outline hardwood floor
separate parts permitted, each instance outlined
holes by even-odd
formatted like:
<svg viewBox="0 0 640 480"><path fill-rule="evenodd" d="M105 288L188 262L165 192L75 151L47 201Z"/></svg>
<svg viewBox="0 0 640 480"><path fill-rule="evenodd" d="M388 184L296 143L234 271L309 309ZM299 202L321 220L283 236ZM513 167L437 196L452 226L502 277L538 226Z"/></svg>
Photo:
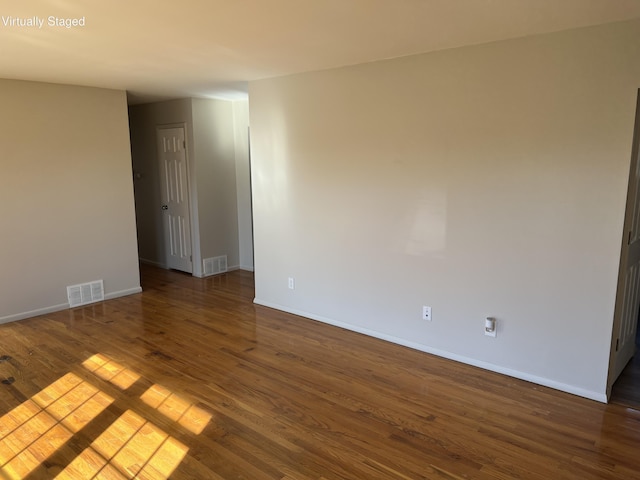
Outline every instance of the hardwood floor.
<svg viewBox="0 0 640 480"><path fill-rule="evenodd" d="M271 479L635 479L640 478L640 411L617 405L605 405L450 361L253 304L253 282L251 273L235 272L203 279L143 266L143 294L0 326L0 478L90 478Z"/></svg>

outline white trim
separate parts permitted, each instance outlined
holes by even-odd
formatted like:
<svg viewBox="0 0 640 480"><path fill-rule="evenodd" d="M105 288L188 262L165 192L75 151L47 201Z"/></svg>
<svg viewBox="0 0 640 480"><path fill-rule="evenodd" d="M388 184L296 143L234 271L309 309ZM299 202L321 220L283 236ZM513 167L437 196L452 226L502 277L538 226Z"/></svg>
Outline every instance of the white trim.
<svg viewBox="0 0 640 480"><path fill-rule="evenodd" d="M599 392L588 390L572 385L566 384L542 377L519 371L445 351L379 332L328 318L265 301L255 298L253 303L311 319L383 340L451 360L470 365L554 389L603 403L607 403L607 397L605 392Z"/></svg>
<svg viewBox="0 0 640 480"><path fill-rule="evenodd" d="M70 308L69 307L69 303L61 304L43 308L2 317L0 317L0 324L12 322L29 318L47 314L56 312Z"/></svg>
<svg viewBox="0 0 640 480"><path fill-rule="evenodd" d="M105 300L109 300L117 298L131 295L141 293L142 291L141 285L133 288L114 292L106 294L105 295Z"/></svg>
<svg viewBox="0 0 640 480"><path fill-rule="evenodd" d="M0 317L0 324L8 323L57 312L71 308L70 307L69 303L61 304L34 310L11 315L2 317ZM142 288L139 286L134 288L110 293L105 295L105 300L109 300L142 292ZM74 307L78 309L83 307Z"/></svg>
<svg viewBox="0 0 640 480"><path fill-rule="evenodd" d="M252 266L242 266L242 265L238 268L241 270L245 271L254 272L254 267Z"/></svg>

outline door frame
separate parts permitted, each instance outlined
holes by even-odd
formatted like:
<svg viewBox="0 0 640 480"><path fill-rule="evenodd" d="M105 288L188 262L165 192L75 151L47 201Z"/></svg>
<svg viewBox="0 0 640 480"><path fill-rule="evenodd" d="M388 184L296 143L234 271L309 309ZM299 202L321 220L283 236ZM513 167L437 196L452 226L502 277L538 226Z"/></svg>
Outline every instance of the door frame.
<svg viewBox="0 0 640 480"><path fill-rule="evenodd" d="M200 257L199 230L197 220L197 196L195 176L195 172L191 165L190 152L190 147L192 144L192 139L186 122L177 122L179 123L156 124L155 128L156 164L159 165L160 152L158 150L158 136L161 130L180 128L184 130L185 146L185 159L187 174L187 193L189 212L191 249L192 261L192 276L198 277L202 276L202 262ZM162 203L160 198L157 205Z"/></svg>
<svg viewBox="0 0 640 480"><path fill-rule="evenodd" d="M624 221L621 243L621 249L615 305L612 330L606 394L609 400L613 385L621 372L616 372L616 361L618 348L619 334L621 326L623 309L625 298L626 275L629 250L629 236L633 227L633 221L635 209L634 200L640 193L636 191L636 177L639 166L640 144L640 89L638 89L637 96L631 156L629 170L627 193Z"/></svg>

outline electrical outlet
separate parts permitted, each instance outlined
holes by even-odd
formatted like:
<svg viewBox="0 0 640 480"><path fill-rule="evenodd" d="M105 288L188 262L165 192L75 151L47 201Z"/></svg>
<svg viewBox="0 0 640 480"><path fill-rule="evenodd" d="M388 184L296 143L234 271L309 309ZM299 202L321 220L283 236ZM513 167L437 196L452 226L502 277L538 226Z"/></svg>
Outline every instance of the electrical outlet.
<svg viewBox="0 0 640 480"><path fill-rule="evenodd" d="M485 322L485 332L484 332L486 336L494 337L494 339L497 335L497 322L495 318L491 317L486 317Z"/></svg>
<svg viewBox="0 0 640 480"><path fill-rule="evenodd" d="M432 320L431 306L423 306L422 315L423 320L430 321Z"/></svg>
<svg viewBox="0 0 640 480"><path fill-rule="evenodd" d="M288 280L288 288L292 290L296 289L295 288L295 281L294 277L289 277Z"/></svg>

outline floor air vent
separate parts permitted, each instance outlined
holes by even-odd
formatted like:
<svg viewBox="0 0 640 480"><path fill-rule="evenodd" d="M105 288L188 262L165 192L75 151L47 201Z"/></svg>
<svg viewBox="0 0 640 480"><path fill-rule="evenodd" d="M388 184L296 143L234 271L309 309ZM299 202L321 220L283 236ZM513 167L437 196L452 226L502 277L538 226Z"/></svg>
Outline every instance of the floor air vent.
<svg viewBox="0 0 640 480"><path fill-rule="evenodd" d="M67 286L67 294L70 308L84 305L104 300L104 291L103 280L99 280L88 283L71 286Z"/></svg>
<svg viewBox="0 0 640 480"><path fill-rule="evenodd" d="M226 272L227 270L227 255L221 256L208 258L203 260L203 275L208 276Z"/></svg>

